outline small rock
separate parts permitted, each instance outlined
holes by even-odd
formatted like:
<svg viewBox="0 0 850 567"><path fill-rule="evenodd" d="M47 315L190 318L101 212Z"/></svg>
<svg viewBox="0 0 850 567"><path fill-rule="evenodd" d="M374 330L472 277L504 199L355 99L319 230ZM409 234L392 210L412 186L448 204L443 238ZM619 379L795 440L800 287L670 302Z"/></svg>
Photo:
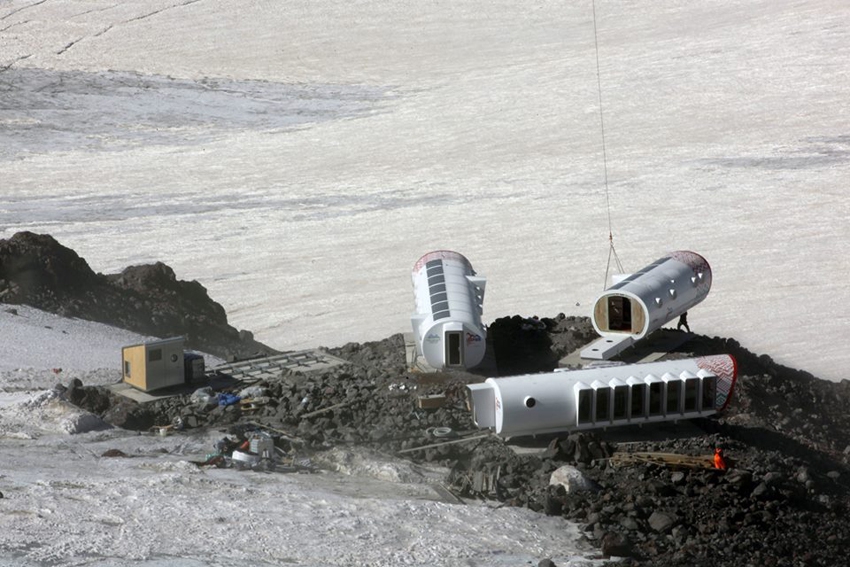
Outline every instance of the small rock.
<svg viewBox="0 0 850 567"><path fill-rule="evenodd" d="M661 533L665 533L671 530L676 523L675 517L664 512L654 511L648 519L649 526L655 531Z"/></svg>
<svg viewBox="0 0 850 567"><path fill-rule="evenodd" d="M608 532L602 537L601 548L602 555L607 558L612 556L621 557L629 557L632 553L632 546L628 537L624 535L611 532Z"/></svg>
<svg viewBox="0 0 850 567"><path fill-rule="evenodd" d="M127 458L128 456L127 454L117 449L110 449L102 453L101 457L118 457Z"/></svg>
<svg viewBox="0 0 850 567"><path fill-rule="evenodd" d="M549 483L551 485L560 485L564 487L567 493L583 492L594 490L596 485L581 472L577 468L567 465L557 468L552 474Z"/></svg>
<svg viewBox="0 0 850 567"><path fill-rule="evenodd" d="M763 482L758 485L754 489L751 494L755 498L760 498L767 494L769 489L767 483Z"/></svg>
<svg viewBox="0 0 850 567"><path fill-rule="evenodd" d="M779 483L783 479L783 475L780 473L771 471L766 474L763 479L766 484L770 485Z"/></svg>
<svg viewBox="0 0 850 567"><path fill-rule="evenodd" d="M671 486L663 481L657 480L653 480L647 483L647 488L649 492L663 497L672 496L676 494L676 490Z"/></svg>

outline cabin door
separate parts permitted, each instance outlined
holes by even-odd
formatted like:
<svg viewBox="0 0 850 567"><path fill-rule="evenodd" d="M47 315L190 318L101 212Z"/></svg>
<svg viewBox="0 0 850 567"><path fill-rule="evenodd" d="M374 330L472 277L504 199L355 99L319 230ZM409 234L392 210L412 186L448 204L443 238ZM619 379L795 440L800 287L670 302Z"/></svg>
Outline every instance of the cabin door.
<svg viewBox="0 0 850 567"><path fill-rule="evenodd" d="M447 366L454 367L463 365L463 331L447 331L445 344L446 346L446 354L445 358Z"/></svg>
<svg viewBox="0 0 850 567"><path fill-rule="evenodd" d="M608 327L610 331L618 331L633 332L632 323L632 315L631 302L629 298L621 296L608 296Z"/></svg>

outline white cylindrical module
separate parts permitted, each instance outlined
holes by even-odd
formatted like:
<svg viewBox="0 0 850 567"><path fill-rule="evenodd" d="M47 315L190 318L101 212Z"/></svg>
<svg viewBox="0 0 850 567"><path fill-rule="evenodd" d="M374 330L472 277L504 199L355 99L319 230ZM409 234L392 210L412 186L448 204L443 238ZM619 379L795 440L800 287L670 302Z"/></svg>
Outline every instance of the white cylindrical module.
<svg viewBox="0 0 850 567"><path fill-rule="evenodd" d="M429 366L439 370L450 368L471 368L477 366L484 357L486 346L486 330L481 320L486 279L476 275L469 261L462 255L454 251L441 250L426 253L415 264L412 271L412 280L415 298L415 312L411 318L416 347Z"/></svg>
<svg viewBox="0 0 850 567"><path fill-rule="evenodd" d="M578 430L586 430L625 425L696 418L722 411L729 402L737 376L736 360L731 355L714 355L705 357L641 364L598 367L580 370L487 379L484 383L468 385L474 421L480 428L490 428L500 435L508 437Z"/></svg>
<svg viewBox="0 0 850 567"><path fill-rule="evenodd" d="M675 251L606 289L595 302L592 317L592 323L597 332L604 337L630 335L639 340L687 311L706 297L711 287L712 275L710 265L701 255L688 251Z"/></svg>

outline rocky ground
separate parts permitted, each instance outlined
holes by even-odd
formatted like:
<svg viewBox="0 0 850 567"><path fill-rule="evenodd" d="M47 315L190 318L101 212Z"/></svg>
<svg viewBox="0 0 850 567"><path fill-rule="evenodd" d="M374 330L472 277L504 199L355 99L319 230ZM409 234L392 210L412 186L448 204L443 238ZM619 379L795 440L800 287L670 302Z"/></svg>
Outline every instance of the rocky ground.
<svg viewBox="0 0 850 567"><path fill-rule="evenodd" d="M347 345L329 351L349 363L318 374L286 373L259 385L252 395L263 400L254 410L209 404L187 395L142 405L115 396L104 388L73 382L64 389L64 397L119 427L141 430L172 423L177 416L189 428L215 427L237 437L259 424L274 429L280 449L318 452L335 446L362 445L406 459L438 463L451 469L450 486L461 497L493 499L579 522L603 555L627 557L626 562L638 565L724 565L831 566L847 564L850 532L850 380L834 383L776 364L768 357L754 355L730 338L695 336L672 352L671 357L726 353L736 356L740 376L730 406L722 416L631 432L624 429L549 437L537 452L519 452L502 438L484 436L474 427L465 403L465 385L485 377L465 372L418 374L407 371L401 334L377 342ZM0 286L6 302L37 300L39 308L70 312L79 317L103 317L105 301L94 298L108 292L118 301L135 295L142 306L114 318L152 334L172 334L187 304L219 322L210 336L187 320L197 345L211 344L232 354L250 344L236 331L225 330L226 319L198 284L178 283L166 265L128 269L120 278L87 274L83 260L70 257L69 263L78 266L76 280L43 280L58 260L42 251L56 250L48 236L21 235L0 243ZM559 316L534 320L518 316L497 319L488 330L501 375L551 370L559 359L595 337L589 319ZM722 446L733 464L728 471L677 469L654 464L614 465L610 456L639 450L706 456ZM569 492L549 483L552 472L564 465L574 465L591 481L589 490ZM447 396L443 407L428 410L417 408L417 397L433 393ZM41 274L37 293L22 286L23 274ZM146 305L163 281L171 292ZM162 278L135 278L132 274L153 272ZM173 318L144 319L154 313L171 313ZM28 262L7 263L22 253ZM38 253L32 252L36 243L47 243ZM228 347L227 336L237 341Z"/></svg>

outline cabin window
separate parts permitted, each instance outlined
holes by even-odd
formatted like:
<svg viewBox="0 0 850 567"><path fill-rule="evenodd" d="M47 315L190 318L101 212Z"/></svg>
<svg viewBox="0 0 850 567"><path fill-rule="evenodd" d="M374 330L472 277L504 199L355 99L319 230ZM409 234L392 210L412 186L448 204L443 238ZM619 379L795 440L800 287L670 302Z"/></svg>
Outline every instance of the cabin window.
<svg viewBox="0 0 850 567"><path fill-rule="evenodd" d="M440 293L435 293L431 296L431 300L432 304L444 301L447 301L447 294L446 292L442 292Z"/></svg>
<svg viewBox="0 0 850 567"><path fill-rule="evenodd" d="M579 393L578 422L580 424L591 423L592 390L580 390Z"/></svg>
<svg viewBox="0 0 850 567"><path fill-rule="evenodd" d="M616 420L626 419L628 417L627 413L628 407L628 386L619 386L614 388L614 406L613 419Z"/></svg>
<svg viewBox="0 0 850 567"><path fill-rule="evenodd" d="M711 410L715 409L716 383L716 376L707 376L703 378L702 393L702 410Z"/></svg>
<svg viewBox="0 0 850 567"><path fill-rule="evenodd" d="M620 296L608 296L608 329L611 331L632 331L631 310L631 302L628 298Z"/></svg>
<svg viewBox="0 0 850 567"><path fill-rule="evenodd" d="M689 379L685 381L685 387L684 410L686 412L698 411L697 399L698 395L698 379Z"/></svg>
<svg viewBox="0 0 850 567"><path fill-rule="evenodd" d="M596 390L596 404L595 421L610 421L610 388L600 388Z"/></svg>
<svg viewBox="0 0 850 567"><path fill-rule="evenodd" d="M441 293L446 291L446 287L444 283L439 284L433 285L429 287L429 290L431 294Z"/></svg>
<svg viewBox="0 0 850 567"><path fill-rule="evenodd" d="M662 411L662 383L658 382L650 384L649 399L649 415L651 416L660 415Z"/></svg>
<svg viewBox="0 0 850 567"><path fill-rule="evenodd" d="M434 312L438 312L442 311L447 310L449 309L449 305L447 301L443 301L441 302L436 302L432 303L432 311Z"/></svg>
<svg viewBox="0 0 850 567"><path fill-rule="evenodd" d="M632 398L631 399L631 417L640 417L644 416L645 394L645 385L634 385L631 389Z"/></svg>
<svg viewBox="0 0 850 567"><path fill-rule="evenodd" d="M132 376L131 375L131 365L130 361L125 360L124 363L124 375L128 377Z"/></svg>
<svg viewBox="0 0 850 567"><path fill-rule="evenodd" d="M428 280L429 286L432 286L436 284L441 284L445 283L445 280L444 275L440 274L429 277Z"/></svg>
<svg viewBox="0 0 850 567"><path fill-rule="evenodd" d="M667 382L667 396L666 413L669 414L679 413L679 407L681 388L681 382L677 381Z"/></svg>
<svg viewBox="0 0 850 567"><path fill-rule="evenodd" d="M162 360L162 349L151 349L148 354L148 362L154 362Z"/></svg>

